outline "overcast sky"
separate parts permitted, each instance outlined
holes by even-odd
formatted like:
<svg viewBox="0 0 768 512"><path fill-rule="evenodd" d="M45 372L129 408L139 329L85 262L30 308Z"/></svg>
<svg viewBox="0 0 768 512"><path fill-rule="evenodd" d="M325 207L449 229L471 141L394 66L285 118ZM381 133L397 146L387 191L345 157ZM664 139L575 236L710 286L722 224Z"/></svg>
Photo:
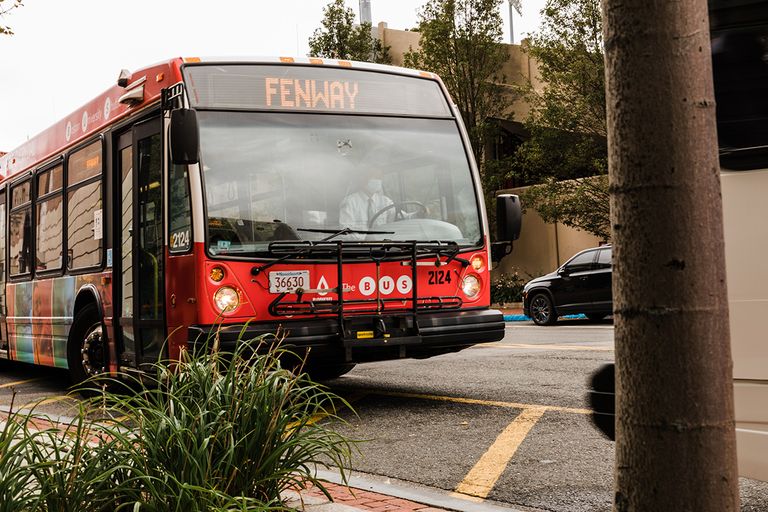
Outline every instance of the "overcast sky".
<svg viewBox="0 0 768 512"><path fill-rule="evenodd" d="M329 0L248 0L214 2L197 0L25 0L23 6L1 20L0 24L11 25L15 36L0 36L0 151L9 151L82 105L113 84L122 68L133 70L173 57L241 55L260 56L306 55L308 51L307 39L320 24L323 8ZM374 24L385 20L390 28L401 29L415 27L417 19L417 11L425 0L372 0L372 15ZM515 15L514 25L517 42L523 34L536 30L544 0L523 0L523 17ZM508 9L505 1L502 12L506 41L509 36ZM358 12L359 0L345 0L347 5Z"/></svg>

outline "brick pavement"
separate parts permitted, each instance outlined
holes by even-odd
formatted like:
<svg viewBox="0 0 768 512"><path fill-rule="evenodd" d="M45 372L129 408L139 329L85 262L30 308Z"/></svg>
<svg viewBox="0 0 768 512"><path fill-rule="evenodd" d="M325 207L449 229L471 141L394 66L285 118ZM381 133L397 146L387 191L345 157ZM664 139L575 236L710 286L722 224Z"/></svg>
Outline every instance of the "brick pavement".
<svg viewBox="0 0 768 512"><path fill-rule="evenodd" d="M369 491L331 483L323 483L333 499L333 503L346 506L356 510L379 512L444 512L448 509L436 508L420 503ZM313 505L304 508L308 510L318 507L323 507L324 503L319 503L318 500L323 501L327 504L327 498L318 488L312 488L301 493L302 497L308 501L313 501Z"/></svg>

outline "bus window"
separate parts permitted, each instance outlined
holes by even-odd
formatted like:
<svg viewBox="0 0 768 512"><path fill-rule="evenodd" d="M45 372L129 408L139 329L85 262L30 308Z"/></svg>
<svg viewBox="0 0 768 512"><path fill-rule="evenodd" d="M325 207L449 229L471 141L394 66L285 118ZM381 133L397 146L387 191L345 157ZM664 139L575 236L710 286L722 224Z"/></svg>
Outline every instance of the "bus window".
<svg viewBox="0 0 768 512"><path fill-rule="evenodd" d="M63 204L62 190L63 180L63 166L59 165L39 174L37 178L37 194L35 214L36 225L36 270L41 271L60 269L62 264Z"/></svg>
<svg viewBox="0 0 768 512"><path fill-rule="evenodd" d="M6 311L5 290L6 270L5 266L6 260L6 214L7 210L6 205L6 194L4 189L0 193L0 316L6 316Z"/></svg>
<svg viewBox="0 0 768 512"><path fill-rule="evenodd" d="M27 180L19 184L15 185L11 188L11 208L9 228L10 260L10 275L15 276L31 273L31 201L30 192L31 180Z"/></svg>
<svg viewBox="0 0 768 512"><path fill-rule="evenodd" d="M186 166L180 165L173 165L170 170L169 179L169 252L174 253L185 253L191 248L192 241L191 222L191 209L189 185Z"/></svg>
<svg viewBox="0 0 768 512"><path fill-rule="evenodd" d="M93 267L100 264L103 233L101 185L102 164L101 153L101 141L97 141L70 155L67 171L67 225L68 249L67 268L74 269Z"/></svg>
<svg viewBox="0 0 768 512"><path fill-rule="evenodd" d="M468 246L479 245L481 229L474 186L463 146L455 144L459 135L454 121L439 119L407 119L348 116L294 115L224 112L199 112L202 158L208 220L208 250L213 254L252 254L266 251L271 240L319 240L345 228L362 231L374 228L381 233L352 233L340 236L339 240L379 239L428 241L441 240ZM366 189L370 181L380 186L369 218Z"/></svg>

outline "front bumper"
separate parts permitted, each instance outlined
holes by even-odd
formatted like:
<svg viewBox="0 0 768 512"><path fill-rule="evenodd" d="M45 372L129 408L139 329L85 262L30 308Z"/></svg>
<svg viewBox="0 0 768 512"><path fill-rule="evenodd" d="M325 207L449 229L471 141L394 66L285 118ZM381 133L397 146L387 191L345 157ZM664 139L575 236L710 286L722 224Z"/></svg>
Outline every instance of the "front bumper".
<svg viewBox="0 0 768 512"><path fill-rule="evenodd" d="M277 334L278 338L285 338L281 346L297 351L311 349L312 358L340 360L347 362L364 362L408 357L423 358L460 350L479 343L499 341L504 337L505 324L500 311L483 309L419 314L413 319L387 318L385 324L395 321L409 324L406 328L396 330L391 334L379 330L363 331L376 333L371 337L355 337L351 335L349 325L342 327L337 317L294 320L279 322L255 323L219 326L197 325L189 327L189 340L191 348L199 348L207 344L217 335L220 350L233 353L239 340L252 340L262 335ZM370 320L371 325L382 325L377 317L354 317L349 320L357 324Z"/></svg>

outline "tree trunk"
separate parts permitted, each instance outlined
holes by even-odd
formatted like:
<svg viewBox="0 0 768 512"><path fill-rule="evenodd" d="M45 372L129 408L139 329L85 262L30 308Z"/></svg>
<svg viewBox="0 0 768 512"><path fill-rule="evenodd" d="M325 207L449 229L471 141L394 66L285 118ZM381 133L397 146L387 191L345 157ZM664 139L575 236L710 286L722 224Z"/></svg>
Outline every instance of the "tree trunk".
<svg viewBox="0 0 768 512"><path fill-rule="evenodd" d="M740 509L736 466L731 357L730 352L721 203L707 7L706 0L655 1L639 0L603 0L606 59L606 82L612 229L614 245L614 292L617 381L617 430L614 511L673 511L722 512Z"/></svg>

